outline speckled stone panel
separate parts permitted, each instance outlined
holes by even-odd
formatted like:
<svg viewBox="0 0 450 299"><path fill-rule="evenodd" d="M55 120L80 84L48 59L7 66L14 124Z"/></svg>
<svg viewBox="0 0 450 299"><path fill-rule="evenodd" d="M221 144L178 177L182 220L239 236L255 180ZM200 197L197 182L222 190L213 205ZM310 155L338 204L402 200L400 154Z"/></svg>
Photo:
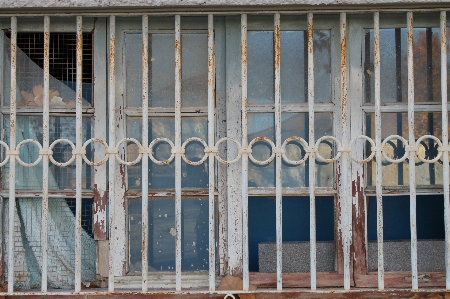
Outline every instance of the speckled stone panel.
<svg viewBox="0 0 450 299"><path fill-rule="evenodd" d="M282 252L283 256L283 272L310 272L310 246L309 242L283 242ZM317 242L316 261L317 272L327 272L334 271L335 259L335 247L334 242ZM276 243L272 242L258 243L259 272L276 272Z"/></svg>
<svg viewBox="0 0 450 299"><path fill-rule="evenodd" d="M418 271L422 271L445 270L445 246L443 240L418 240L417 248L418 264ZM384 265L385 271L411 271L411 253L410 248L411 245L409 240L403 240L401 241L384 241L383 251L384 253ZM378 267L377 246L377 241L369 241L368 248L368 253L369 271L376 271Z"/></svg>

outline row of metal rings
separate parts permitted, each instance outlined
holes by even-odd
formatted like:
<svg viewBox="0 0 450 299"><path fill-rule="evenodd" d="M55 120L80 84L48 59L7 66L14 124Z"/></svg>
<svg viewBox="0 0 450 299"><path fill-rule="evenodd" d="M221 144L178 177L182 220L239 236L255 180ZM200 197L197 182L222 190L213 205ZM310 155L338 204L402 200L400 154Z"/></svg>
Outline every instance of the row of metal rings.
<svg viewBox="0 0 450 299"><path fill-rule="evenodd" d="M314 146L310 147L307 141L300 137L294 136L287 138L282 145L281 149L278 149L270 139L265 137L257 137L250 142L247 148L243 148L239 142L234 138L228 137L221 138L214 147L209 147L203 139L195 137L190 138L185 141L179 149L174 146L173 142L166 138L156 138L149 144L148 149L144 148L139 141L133 138L125 138L118 142L114 148L110 148L106 142L99 138L93 138L86 141L81 149L77 149L72 141L65 139L57 139L50 145L48 150L44 150L38 141L31 139L27 139L20 142L14 151L10 150L8 145L4 142L0 140L0 145L6 149L6 158L0 163L0 167L5 165L11 156L16 156L16 160L23 166L28 167L36 166L42 159L43 155L48 155L50 160L54 165L62 167L70 165L74 160L77 155L81 155L85 162L91 166L98 166L103 164L108 160L110 155L114 155L120 164L131 165L135 165L141 160L144 154L148 154L153 163L160 165L165 165L171 163L175 155L180 153L184 161L191 165L201 165L207 158L210 153L221 163L230 165L237 162L243 154L248 154L249 159L254 163L260 165L267 165L275 158L276 154L280 154L285 162L292 165L296 165L303 164L312 153L318 161L330 163L337 161L340 157L342 152L349 152L352 160L359 163L366 163L372 160L376 152L380 151L386 160L392 163L401 163L407 159L409 152L417 152L416 155L422 162L429 163L434 163L440 159L443 151L450 151L450 145L443 146L441 141L436 137L432 135L425 135L419 138L412 146L408 144L406 139L398 135L391 135L384 139L381 145L381 149L377 148L374 141L363 134L352 139L349 146L342 146L340 141L336 137L330 136L323 136L317 140ZM393 159L387 156L383 149L386 143L395 139L400 140L404 145L406 150L404 156L398 159ZM438 144L438 155L432 159L426 159L418 154L418 145L426 139L432 139ZM358 139L363 139L370 143L371 147L371 153L366 159L358 159L351 155L352 150L352 146ZM39 156L35 162L27 163L21 160L19 154L20 148L28 143L33 143L39 148ZM57 162L53 157L53 148L60 142L69 144L72 149L72 156L67 162ZM86 156L86 147L93 142L97 142L103 145L105 149L105 156L101 161L95 162L89 160ZM228 161L221 158L218 153L218 147L227 140L235 143L239 150L235 158ZM132 161L125 161L120 157L118 148L124 143L133 142L139 149L137 158ZM204 155L200 160L195 162L188 159L185 154L185 150L190 142L198 142L202 144L204 148ZM266 142L271 148L271 155L268 159L261 161L254 158L252 154L252 147L257 142ZM298 160L292 160L287 157L286 152L286 146L290 143L295 141L302 145L306 154ZM153 148L158 144L165 142L171 146L171 156L167 159L162 161L155 159ZM320 155L318 148L323 141L331 141L336 143L337 152L335 156L330 158L325 158Z"/></svg>

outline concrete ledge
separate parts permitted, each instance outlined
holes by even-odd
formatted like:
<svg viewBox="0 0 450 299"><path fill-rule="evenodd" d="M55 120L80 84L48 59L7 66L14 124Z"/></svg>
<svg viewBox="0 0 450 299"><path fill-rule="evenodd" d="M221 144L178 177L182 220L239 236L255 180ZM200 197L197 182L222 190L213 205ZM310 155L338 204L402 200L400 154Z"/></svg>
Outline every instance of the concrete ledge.
<svg viewBox="0 0 450 299"><path fill-rule="evenodd" d="M283 242L283 246L282 250L283 256L283 272L310 272L310 246L309 242ZM332 272L335 268L335 247L334 242L317 242L316 263L317 272ZM264 272L268 273L272 272L276 272L276 243L272 242L258 243L259 268L259 272Z"/></svg>
<svg viewBox="0 0 450 299"><path fill-rule="evenodd" d="M445 270L445 245L443 240L418 240L417 248L418 262L418 271L436 271ZM384 241L383 251L384 253L384 265L385 271L411 271L411 245L409 240L400 240L398 241ZM378 267L377 245L377 241L369 241L368 248L368 255L369 271L376 271Z"/></svg>

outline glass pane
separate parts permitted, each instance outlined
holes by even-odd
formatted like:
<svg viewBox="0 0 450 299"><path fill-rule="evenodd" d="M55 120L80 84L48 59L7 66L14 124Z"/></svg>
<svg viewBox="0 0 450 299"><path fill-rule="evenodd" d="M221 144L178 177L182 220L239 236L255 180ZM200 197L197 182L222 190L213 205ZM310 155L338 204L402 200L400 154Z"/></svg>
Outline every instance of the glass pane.
<svg viewBox="0 0 450 299"><path fill-rule="evenodd" d="M59 190L76 188L76 166L74 162L65 167L54 166L50 161L49 168L49 189ZM16 120L17 130L17 144L23 140L28 139L37 140L42 146L43 129L41 116L17 116ZM39 164L33 167L24 167L16 162L16 189L42 189L42 160ZM75 117L54 117L50 117L49 136L49 143L52 144L55 140L64 138L70 140L75 144L75 133L76 121ZM53 149L53 158L58 162L67 162L72 156L72 149L70 145L63 142L58 142ZM26 163L32 163L39 157L39 150L37 146L32 143L27 143L20 148L20 158ZM93 167L90 166L83 162L82 167L82 189L93 189ZM83 117L83 142L89 139L93 136L92 129L92 121L90 117ZM6 143L9 143L9 117L5 116L3 120L3 134ZM5 165L3 179L3 187L8 189L9 183L9 163ZM93 148L92 143L86 149L86 156L91 162L93 159Z"/></svg>
<svg viewBox="0 0 450 299"><path fill-rule="evenodd" d="M282 113L282 143L288 138L293 136L297 136L302 138L309 142L309 122L307 113ZM282 181L283 187L305 187L309 186L309 166L310 158L304 164L298 165L287 164L283 159L283 166ZM320 187L332 187L334 180L334 171L333 163L326 163L315 160L316 168L316 185ZM314 117L315 121L315 141L323 136L332 135L333 132L332 113L315 113ZM294 161L299 160L305 156L306 152L302 145L296 141L292 141L286 147L286 154L288 158ZM331 156L331 148L329 143L322 142L319 149L322 155L327 158Z"/></svg>
<svg viewBox="0 0 450 299"><path fill-rule="evenodd" d="M174 66L175 62L174 39L174 34L159 33L149 34L149 107L174 107L175 83L175 71ZM207 34L194 33L196 34L182 34L181 42L182 52L182 90L182 107L207 106ZM126 69L126 103L127 107L142 107L142 34L133 33L131 34L126 34L125 51Z"/></svg>
<svg viewBox="0 0 450 299"><path fill-rule="evenodd" d="M173 158L172 162L166 165L158 165L149 160L149 188L175 188L175 161ZM208 163L207 161L197 166L189 165L182 159L182 187L187 187L206 188L208 185ZM175 127L174 118L170 117L157 117L149 119L148 137L149 143L156 138L166 138L175 143ZM200 138L207 141L207 117L184 117L182 120L182 142L192 137ZM128 176L128 185L130 189L141 189L141 184L142 172L141 167L142 163L140 162L132 166L127 166ZM129 117L127 120L127 137L134 138L141 142L142 138L142 119L138 117ZM191 141L186 147L186 156L190 161L195 162L199 161L204 155L204 150L203 145L196 141ZM159 161L167 160L171 155L171 146L165 142L159 142L153 149L153 155ZM129 143L127 147L127 160L132 162L137 156L137 148L133 143Z"/></svg>
<svg viewBox="0 0 450 299"><path fill-rule="evenodd" d="M38 198L17 198L15 202L14 245L14 286L18 288L40 288L41 282L42 255L41 242L42 200ZM50 198L48 204L48 213L49 217L48 226L48 288L66 289L74 287L75 251L75 198ZM92 198L82 199L81 238L81 278L84 283L96 281L96 244L92 234L92 220L93 202ZM3 225L4 248L8 248L8 225ZM5 208L3 212L4 219L8 219L9 199L4 199Z"/></svg>
<svg viewBox="0 0 450 299"><path fill-rule="evenodd" d="M280 37L281 39L281 98L282 102L307 102L308 94L307 96L308 84L307 80L308 70L307 37L305 31L281 31ZM331 58L330 35L330 30L314 30L314 67L315 93L315 102L331 102Z"/></svg>
<svg viewBox="0 0 450 299"><path fill-rule="evenodd" d="M249 144L254 138L261 137L265 137L269 139L273 142L275 142L275 132L274 113L248 113L248 138ZM259 165L254 163L249 160L248 179L248 187L275 187L275 160L266 165ZM252 154L255 159L259 161L263 161L268 159L271 156L272 152L270 144L262 141L257 141L252 148Z"/></svg>
<svg viewBox="0 0 450 299"><path fill-rule="evenodd" d="M17 38L16 70L17 72L17 91L16 96L17 102L17 106L40 107L43 105L44 83L44 72L43 68L44 60L44 33L18 33ZM50 33L50 39L49 90L50 108L75 108L76 94L76 33ZM82 88L83 106L91 106L92 102L92 74L93 66L92 33L83 33L83 77ZM4 93L4 105L9 105L10 99L10 55L10 34L8 33L5 38L4 57L4 76L5 80Z"/></svg>
<svg viewBox="0 0 450 299"><path fill-rule="evenodd" d="M310 221L309 204L309 197L291 196L282 197L283 229L283 272L310 272L309 246L310 236L309 225ZM276 272L276 206L275 197L258 197L248 197L249 207L249 265L250 271L269 272ZM335 255L334 242L334 197L316 197L317 241L317 272L329 272L334 271L334 259Z"/></svg>
<svg viewBox="0 0 450 299"><path fill-rule="evenodd" d="M434 112L430 113L426 112L416 112L414 115L415 130L416 142L422 135L433 135L441 140L442 133L442 114ZM424 163L416 157L415 161L416 181L416 185L429 185L442 184L443 177L442 159L434 163ZM382 121L381 134L382 140L391 135L399 135L408 140L408 134L407 113L382 113ZM409 185L409 163L407 158L405 162L396 164L388 162L383 156L383 186L404 185ZM396 139L389 141L383 149L390 158L398 159L404 156L405 150L403 142ZM419 146L419 154L427 159L434 159L438 153L436 142L430 139L425 139ZM367 181L369 185L375 185L376 179L376 164L375 159L367 165ZM375 131L374 114L366 114L366 135L374 139ZM368 154L370 154L370 146L367 145Z"/></svg>
<svg viewBox="0 0 450 299"><path fill-rule="evenodd" d="M407 32L406 28L392 28L388 29L380 29L380 40L381 102L407 102L407 84L408 80L407 65ZM415 102L441 102L440 49L440 28L414 28L413 32L414 36L413 52L414 62L414 80ZM374 102L374 80L373 57L373 29L367 29L365 32L364 47L364 78L365 102ZM450 33L448 33L447 40L450 40Z"/></svg>
<svg viewBox="0 0 450 299"><path fill-rule="evenodd" d="M149 200L149 221L148 225L149 229L149 237L148 258L149 272L158 271L175 271L175 239L176 235L175 226L175 200L172 198L158 198ZM208 198L183 198L182 201L182 271L193 271L208 270L208 263L209 259L208 246L209 219L208 212ZM142 206L141 199L128 199L129 224L130 268L131 272L142 272L142 256L141 252L142 246Z"/></svg>

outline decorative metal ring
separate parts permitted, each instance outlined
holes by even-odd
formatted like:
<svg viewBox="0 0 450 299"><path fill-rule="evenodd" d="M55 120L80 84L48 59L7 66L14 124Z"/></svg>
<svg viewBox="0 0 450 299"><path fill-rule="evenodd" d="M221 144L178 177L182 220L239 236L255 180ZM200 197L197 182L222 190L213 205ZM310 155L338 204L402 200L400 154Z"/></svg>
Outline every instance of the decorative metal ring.
<svg viewBox="0 0 450 299"><path fill-rule="evenodd" d="M32 163L26 163L22 161L19 154L16 158L19 163L20 164L25 167L33 167L37 165L42 159L42 155L39 154L37 160ZM27 139L22 141L17 145L16 150L20 152L20 147L26 144L27 143L32 143L36 145L39 149L40 150L42 150L42 146L41 145L38 141L31 139Z"/></svg>
<svg viewBox="0 0 450 299"><path fill-rule="evenodd" d="M9 155L5 155L5 159L1 162L0 163L0 167L5 166L8 161L10 157ZM9 146L4 142L0 140L0 145L2 145L5 149L7 151L9 150Z"/></svg>
<svg viewBox="0 0 450 299"><path fill-rule="evenodd" d="M149 156L152 162L158 165L165 165L170 164L174 157L174 153L171 153L171 155L168 159L161 161L157 160L153 155L153 147L157 144L161 142L165 142L169 144L173 150L174 146L174 145L169 139L165 138L155 138L149 145Z"/></svg>
<svg viewBox="0 0 450 299"><path fill-rule="evenodd" d="M302 164L308 159L309 155L309 154L307 151L304 157L299 160L294 161L289 159L286 154L286 146L291 142L295 140L299 142L305 149L308 148L308 143L302 138L296 136L292 136L288 138L287 138L282 145L282 157L285 162L289 164L296 165Z"/></svg>
<svg viewBox="0 0 450 299"><path fill-rule="evenodd" d="M50 155L49 158L52 163L57 166L64 167L68 166L69 165L75 160L76 156L72 154L71 158L68 161L64 162L56 162L58 161L54 160L53 155ZM50 145L49 149L52 151L55 145L61 142L64 142L70 145L73 152L75 149L75 145L70 140L66 139L57 139Z"/></svg>
<svg viewBox="0 0 450 299"><path fill-rule="evenodd" d="M196 166L201 164L207 159L208 155L205 151L204 155L200 161L194 162L190 160L186 157L185 150L186 146L192 141L196 141L200 143L204 146L204 150L205 149L208 147L206 143L203 139L195 137L190 137L192 138L188 138L182 145L182 153L183 151L182 157L185 162L191 165L192 165Z"/></svg>
<svg viewBox="0 0 450 299"><path fill-rule="evenodd" d="M403 142L405 146L405 148L408 144L407 140L401 136L397 135L390 135L383 141L381 146L382 152L383 157L389 162L397 164L402 162L405 161L408 155L408 151L407 153L406 150L404 156L399 159L393 159L387 156L384 150L383 149L387 142L391 141L393 139L397 139Z"/></svg>
<svg viewBox="0 0 450 299"><path fill-rule="evenodd" d="M87 146L91 143L93 142L97 142L101 144L105 147L105 156L101 161L97 162L92 162L88 159L87 158L85 154L83 154L83 158L86 163L91 166L99 166L105 163L108 159L109 158L108 149L109 148L107 143L102 139L98 138L91 138L85 142L83 146L83 150L86 151Z"/></svg>
<svg viewBox="0 0 450 299"><path fill-rule="evenodd" d="M229 293L227 293L224 298L225 299L229 298L234 299L235 299L235 296L233 294Z"/></svg>
<svg viewBox="0 0 450 299"><path fill-rule="evenodd" d="M119 163L129 166L131 166L137 164L142 158L142 154L143 148L139 141L133 138L124 138L117 143L116 148L120 148L118 147L123 143L131 142L137 145L139 149L139 153L136 159L132 161L129 161L129 162L122 159L119 154L116 155L116 159L120 162Z"/></svg>
<svg viewBox="0 0 450 299"><path fill-rule="evenodd" d="M351 140L350 145L351 147L357 139L363 139L367 141L371 144L371 155L370 155L365 159L361 160L354 158L352 154L350 154L351 159L356 162L359 163L366 163L373 159L373 158L375 155L375 144L373 140L371 138L364 135L359 135Z"/></svg>
<svg viewBox="0 0 450 299"><path fill-rule="evenodd" d="M340 157L341 156L341 152L339 150L335 157L331 158L323 158L320 154L318 150L320 143L325 140L330 140L335 141L338 149L341 148L341 144L339 140L336 137L332 136L323 136L317 140L315 146L317 149L316 154L316 158L318 161L325 162L329 163L337 161Z"/></svg>
<svg viewBox="0 0 450 299"><path fill-rule="evenodd" d="M427 139L431 139L435 141L438 145L438 149L442 148L442 144L440 140L436 137L432 135L425 135L421 137L416 141L416 146L418 147L423 140ZM419 155L419 152L417 152L417 156L419 160L425 163L434 163L438 161L441 157L442 155L442 151L440 150L438 150L438 155L434 158L430 160L424 158Z"/></svg>
<svg viewBox="0 0 450 299"><path fill-rule="evenodd" d="M238 150L238 154L237 155L232 161L223 160L217 153L216 158L220 163L229 165L235 163L240 159L241 155L240 151ZM241 144L235 139L230 137L223 137L216 143L215 147L218 148L220 144L227 140L234 142L237 146L239 150L240 146L241 148Z"/></svg>
<svg viewBox="0 0 450 299"><path fill-rule="evenodd" d="M249 143L248 148L252 149L252 146L257 142L261 141L266 142L271 146L271 150L272 152L270 157L266 160L262 161L256 160L253 156L252 152L249 153L249 157L252 162L258 165L266 165L270 163L275 157L275 145L269 138L265 137L256 137Z"/></svg>

